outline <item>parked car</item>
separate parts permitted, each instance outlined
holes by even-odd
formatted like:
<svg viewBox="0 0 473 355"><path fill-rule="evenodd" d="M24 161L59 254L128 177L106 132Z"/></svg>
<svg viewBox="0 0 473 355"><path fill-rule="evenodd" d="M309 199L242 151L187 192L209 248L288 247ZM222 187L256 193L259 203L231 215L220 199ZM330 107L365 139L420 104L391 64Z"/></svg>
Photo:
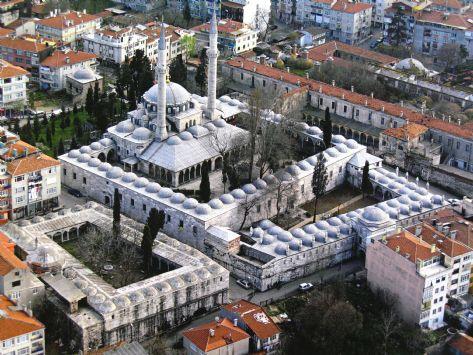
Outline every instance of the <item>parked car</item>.
<svg viewBox="0 0 473 355"><path fill-rule="evenodd" d="M251 287L251 285L249 281L244 279L238 279L236 282L242 287L246 289L250 289Z"/></svg>
<svg viewBox="0 0 473 355"><path fill-rule="evenodd" d="M379 44L380 42L378 40L374 40L376 41L372 41L370 44L370 48L372 49L375 49Z"/></svg>
<svg viewBox="0 0 473 355"><path fill-rule="evenodd" d="M453 198L451 198L447 200L450 204L454 205L458 205L456 204L460 203L460 200Z"/></svg>
<svg viewBox="0 0 473 355"><path fill-rule="evenodd" d="M79 190L75 189L69 189L68 191L72 196L79 197L83 197L83 195Z"/></svg>
<svg viewBox="0 0 473 355"><path fill-rule="evenodd" d="M315 286L311 283L303 283L299 284L299 290L302 291L306 291L310 290Z"/></svg>

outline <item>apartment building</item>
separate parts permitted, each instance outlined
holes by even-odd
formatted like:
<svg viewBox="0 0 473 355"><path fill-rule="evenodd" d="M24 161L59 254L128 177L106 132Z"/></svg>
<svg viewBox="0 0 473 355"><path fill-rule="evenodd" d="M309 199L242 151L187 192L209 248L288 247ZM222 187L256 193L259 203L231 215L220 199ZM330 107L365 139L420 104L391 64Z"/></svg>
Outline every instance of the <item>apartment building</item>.
<svg viewBox="0 0 473 355"><path fill-rule="evenodd" d="M39 81L39 63L43 60L54 50L54 47L39 39L13 38L6 37L4 38L0 38L0 58L14 65L25 69L31 73L31 79L34 83Z"/></svg>
<svg viewBox="0 0 473 355"><path fill-rule="evenodd" d="M388 34L388 30L395 16L400 16L405 25L406 31L406 37L404 41L405 44L412 44L414 27L415 23L415 18L419 12L430 4L430 2L422 2L402 0L394 2L391 7L385 9L384 17L383 34L385 42L389 43L390 39Z"/></svg>
<svg viewBox="0 0 473 355"><path fill-rule="evenodd" d="M138 12L147 12L153 9L156 4L156 2L151 0L113 0L113 2L124 6Z"/></svg>
<svg viewBox="0 0 473 355"><path fill-rule="evenodd" d="M31 354L32 355L42 355L46 354L45 343L45 326L33 317L30 310L19 307L5 296L0 295L0 354L9 355Z"/></svg>
<svg viewBox="0 0 473 355"><path fill-rule="evenodd" d="M220 14L216 14L221 18L226 18L249 25L253 29L259 33L265 30L269 22L271 10L271 1L245 0L229 0L221 2Z"/></svg>
<svg viewBox="0 0 473 355"><path fill-rule="evenodd" d="M218 47L221 52L227 54L236 54L250 50L251 50L257 45L257 32L253 30L247 25L243 23L228 19L218 21L217 27L218 33ZM209 39L210 23L205 23L191 29L195 32L196 44L198 50L209 46Z"/></svg>
<svg viewBox="0 0 473 355"><path fill-rule="evenodd" d="M369 34L372 20L372 11L373 5L370 4L351 2L344 0L316 0L312 1L308 0L298 0L296 3L296 22L308 25L320 26L329 29L328 35L332 38L348 44L354 44L358 42ZM280 18L288 18L288 4L284 3L277 8L284 8L285 12L280 14Z"/></svg>
<svg viewBox="0 0 473 355"><path fill-rule="evenodd" d="M16 106L23 107L27 100L26 85L28 81L28 72L21 68L13 65L5 61L0 59L0 109L6 109L16 107Z"/></svg>
<svg viewBox="0 0 473 355"><path fill-rule="evenodd" d="M449 292L449 281L452 275L452 268L445 263L443 255L436 246L425 241L406 230L402 230L393 235L371 243L367 248L366 257L367 278L369 286L374 290L386 290L397 299L397 306L400 316L407 322L413 325L417 324L426 329L436 329L444 325L444 310Z"/></svg>
<svg viewBox="0 0 473 355"><path fill-rule="evenodd" d="M41 62L39 72L40 76L39 81L41 89L56 91L62 90L66 88L66 76L72 74L78 70L83 69L90 69L94 71L97 64L97 57L95 54L79 51L74 51L68 48L57 50Z"/></svg>
<svg viewBox="0 0 473 355"><path fill-rule="evenodd" d="M86 34L93 33L100 28L101 22L101 18L97 16L88 14L84 11L82 12L69 11L61 14L56 14L48 18L39 20L36 24L36 33L41 37L63 42L65 44L71 43L75 44L79 40Z"/></svg>
<svg viewBox="0 0 473 355"><path fill-rule="evenodd" d="M373 26L378 27L382 27L384 23L385 14L387 9L391 7L395 0L363 0L360 2L373 5L372 16L372 20Z"/></svg>
<svg viewBox="0 0 473 355"><path fill-rule="evenodd" d="M15 244L4 234L0 232L0 295L4 295L17 304L23 306L28 307L37 300L40 296L44 294L44 285L31 271L26 264L17 257L14 253L14 248Z"/></svg>

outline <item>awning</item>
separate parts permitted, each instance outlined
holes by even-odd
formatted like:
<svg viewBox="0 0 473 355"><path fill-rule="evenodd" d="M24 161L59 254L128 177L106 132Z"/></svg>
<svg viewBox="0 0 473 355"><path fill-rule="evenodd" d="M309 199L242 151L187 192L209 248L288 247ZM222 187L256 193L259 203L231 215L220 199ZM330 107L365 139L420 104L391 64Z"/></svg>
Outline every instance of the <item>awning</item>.
<svg viewBox="0 0 473 355"><path fill-rule="evenodd" d="M139 162L138 158L134 157L134 156L130 157L129 157L122 160L124 164L134 165L138 163Z"/></svg>

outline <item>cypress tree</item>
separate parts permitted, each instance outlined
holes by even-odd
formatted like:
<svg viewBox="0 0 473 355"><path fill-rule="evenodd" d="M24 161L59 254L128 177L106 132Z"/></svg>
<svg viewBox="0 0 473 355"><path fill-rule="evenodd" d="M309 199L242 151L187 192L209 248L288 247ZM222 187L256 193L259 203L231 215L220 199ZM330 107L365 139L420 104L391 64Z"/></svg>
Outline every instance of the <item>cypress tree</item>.
<svg viewBox="0 0 473 355"><path fill-rule="evenodd" d="M177 56L171 63L169 68L170 80L177 83L182 84L187 80L187 69L183 61L181 56Z"/></svg>
<svg viewBox="0 0 473 355"><path fill-rule="evenodd" d="M153 239L151 235L150 229L147 223L144 227L143 231L143 235L141 245L141 247L143 255L143 264L144 270L147 275L150 275L152 268L152 255Z"/></svg>
<svg viewBox="0 0 473 355"><path fill-rule="evenodd" d="M200 186L199 190L199 194L201 202L208 202L210 199L211 193L209 177L209 163L204 163L202 167L201 178Z"/></svg>
<svg viewBox="0 0 473 355"><path fill-rule="evenodd" d="M369 165L368 161L365 161L365 164L363 170L362 178L362 182L361 187L363 195L363 199L368 193L368 195L372 193L373 186L369 178Z"/></svg>
<svg viewBox="0 0 473 355"><path fill-rule="evenodd" d="M99 101L100 95L100 90L99 86L98 81L96 81L94 86L93 97L93 102L95 106Z"/></svg>
<svg viewBox="0 0 473 355"><path fill-rule="evenodd" d="M56 129L55 124L55 123L52 119L50 124L51 128L51 133L54 137L55 133L55 127Z"/></svg>
<svg viewBox="0 0 473 355"><path fill-rule="evenodd" d="M72 137L72 139L70 145L70 150L77 149L79 148L78 144L75 138L76 137Z"/></svg>
<svg viewBox="0 0 473 355"><path fill-rule="evenodd" d="M46 126L46 140L49 147L52 147L52 137L51 132L49 126Z"/></svg>
<svg viewBox="0 0 473 355"><path fill-rule="evenodd" d="M33 129L36 139L38 139L40 132L41 127L40 126L39 120L37 116L34 117L33 125Z"/></svg>
<svg viewBox="0 0 473 355"><path fill-rule="evenodd" d="M325 113L325 117L323 121L322 121L323 141L325 148L327 149L330 147L332 138L332 125L329 108L327 107L326 106Z"/></svg>
<svg viewBox="0 0 473 355"><path fill-rule="evenodd" d="M92 88L90 86L87 91L85 106L85 109L89 116L91 118L94 110L94 93Z"/></svg>
<svg viewBox="0 0 473 355"><path fill-rule="evenodd" d="M195 78L196 84L200 87L201 93L203 96L205 88L207 84L207 68L208 60L205 47L203 48L200 53L200 63L196 71Z"/></svg>
<svg viewBox="0 0 473 355"><path fill-rule="evenodd" d="M312 191L314 195L313 206L314 212L313 217L313 221L315 224L317 213L317 206L319 198L325 193L328 178L325 165L325 158L321 152L318 156L316 165L314 167L314 171L312 181Z"/></svg>
<svg viewBox="0 0 473 355"><path fill-rule="evenodd" d="M113 211L113 236L118 239L120 232L120 222L121 214L120 216L121 207L120 196L118 188L115 188L114 192Z"/></svg>
<svg viewBox="0 0 473 355"><path fill-rule="evenodd" d="M62 137L59 141L57 151L58 155L61 155L65 153L64 143L63 142Z"/></svg>
<svg viewBox="0 0 473 355"><path fill-rule="evenodd" d="M156 239L157 234L164 226L165 218L165 214L163 210L158 211L156 208L152 208L150 211L147 221L147 225L149 226L150 230L150 234L154 241L155 237Z"/></svg>

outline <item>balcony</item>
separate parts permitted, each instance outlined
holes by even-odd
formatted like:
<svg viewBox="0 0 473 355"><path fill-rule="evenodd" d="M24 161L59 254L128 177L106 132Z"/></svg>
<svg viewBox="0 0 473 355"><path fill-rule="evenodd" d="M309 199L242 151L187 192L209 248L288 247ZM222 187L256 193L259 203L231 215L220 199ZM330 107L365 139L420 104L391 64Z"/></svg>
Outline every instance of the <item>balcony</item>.
<svg viewBox="0 0 473 355"><path fill-rule="evenodd" d="M430 305L430 300L432 299L433 293L433 286L431 286L429 287L424 289L423 298L423 302L424 304L428 302Z"/></svg>
<svg viewBox="0 0 473 355"><path fill-rule="evenodd" d="M422 311L420 315L420 320L424 319L429 317L430 313L430 310L426 310L428 311Z"/></svg>

